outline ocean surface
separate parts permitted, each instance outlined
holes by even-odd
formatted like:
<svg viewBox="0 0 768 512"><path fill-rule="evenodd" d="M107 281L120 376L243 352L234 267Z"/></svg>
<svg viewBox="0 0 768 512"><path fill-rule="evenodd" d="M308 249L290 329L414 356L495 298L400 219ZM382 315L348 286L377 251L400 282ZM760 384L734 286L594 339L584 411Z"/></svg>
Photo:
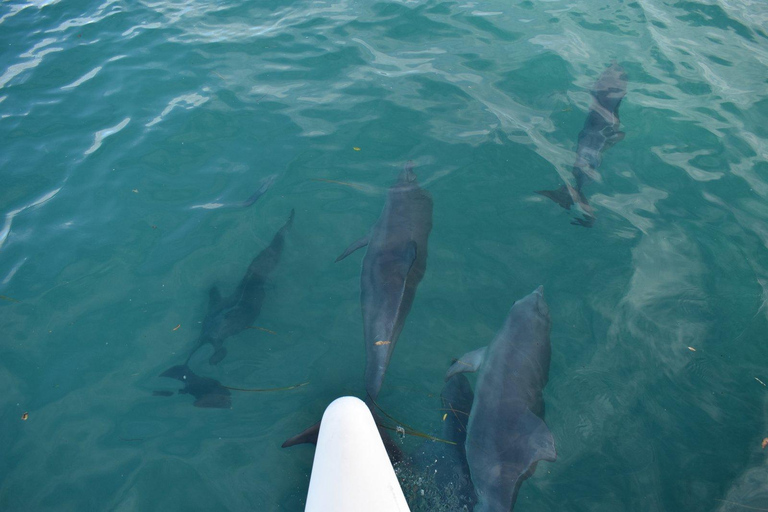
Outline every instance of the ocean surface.
<svg viewBox="0 0 768 512"><path fill-rule="evenodd" d="M555 438L558 461L542 462L520 490L516 511L743 511L768 506L749 494L768 487L768 387L768 3L761 0L513 1L104 1L10 1L0 3L0 511L105 511L302 510L314 453L310 445L281 450L280 443L316 421L328 403L344 393L363 397L364 351L359 297L361 251L336 264L333 260L377 220L390 187L407 160L435 201L427 269L388 371L378 403L393 417L429 435L440 434L442 378L452 359L490 342L513 302L543 284L552 319L550 379L544 391L547 423ZM193 408L191 395L175 394L181 383L157 375L186 358L200 332L212 285L231 294L254 256L267 246L293 208L296 217L255 326L227 340L228 357L210 367L205 347L189 363L199 373L238 388L304 387L277 392L232 392L232 409ZM576 142L592 100L589 89L613 61L624 67L629 85L619 113L626 137L603 154L599 181L584 189L597 218L591 229L571 224L575 215L534 192L571 182ZM434 492L424 480L402 478L414 510ZM242 205L272 175L275 181L254 205ZM406 436L402 449L415 450L423 439Z"/></svg>

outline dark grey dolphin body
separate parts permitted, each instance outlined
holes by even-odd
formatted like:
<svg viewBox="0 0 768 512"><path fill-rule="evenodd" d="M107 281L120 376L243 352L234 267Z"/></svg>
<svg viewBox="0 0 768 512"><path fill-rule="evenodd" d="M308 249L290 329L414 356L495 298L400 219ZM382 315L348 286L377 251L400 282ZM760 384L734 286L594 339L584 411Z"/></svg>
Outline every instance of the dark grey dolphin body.
<svg viewBox="0 0 768 512"><path fill-rule="evenodd" d="M427 257L427 242L432 226L433 205L431 195L419 187L410 163L405 166L395 184L390 187L383 211L368 235L353 243L336 261L341 260L356 250L368 245L361 272L361 301L366 352L365 386L368 396L375 401L379 393L385 373L406 318L411 308L417 287L425 273Z"/></svg>
<svg viewBox="0 0 768 512"><path fill-rule="evenodd" d="M400 174L396 183L390 187L383 211L369 234L351 244L335 261L340 261L353 252L363 247L368 247L363 261L361 275L361 297L366 353L365 383L368 403L377 422L378 418L372 403L378 396L389 361L414 299L416 288L425 273L427 254L427 241L432 225L433 202L430 194L419 187L410 161ZM316 443L320 424L319 422L284 442L282 448L305 443ZM391 459L399 461L403 455L385 430L379 429Z"/></svg>
<svg viewBox="0 0 768 512"><path fill-rule="evenodd" d="M209 290L209 308L202 325L201 334L187 361L199 348L209 342L214 348L214 353L209 360L210 364L217 365L226 355L226 349L223 345L226 339L250 327L258 316L265 296L265 287L268 277L278 264L284 245L286 231L291 227L295 213L292 209L289 219L274 236L269 246L257 255L252 261L246 273L235 290L229 297L223 298L218 288L214 286Z"/></svg>
<svg viewBox="0 0 768 512"><path fill-rule="evenodd" d="M405 474L422 482L420 491L416 497L409 497L409 503L416 501L414 508L421 510L471 510L476 500L466 456L465 445L468 421L473 401L472 389L466 377L462 373L451 377L444 386L441 395L442 407L441 414L443 418L440 438L453 444L435 441L426 441L412 456L409 461L413 469Z"/></svg>
<svg viewBox="0 0 768 512"><path fill-rule="evenodd" d="M513 508L520 486L525 479L532 475L539 460L555 461L556 457L554 440L544 421L544 406L542 391L547 382L550 359L550 321L548 308L544 300L542 286L514 304L502 328L489 346L466 354L449 369L448 378L459 372L479 370L474 399L469 418L465 447L472 480L477 493L476 512L509 512Z"/></svg>
<svg viewBox="0 0 768 512"><path fill-rule="evenodd" d="M592 91L593 101L583 128L578 136L577 156L572 172L575 183L575 188L567 184L556 190L544 190L536 192L551 199L564 208L569 210L574 203L579 204L584 214L584 218L577 218L571 223L587 227L591 227L595 219L592 209L583 193L583 189L588 183L599 180L598 168L601 164L603 152L624 138L624 132L620 131L619 106L626 93L627 77L622 67L615 62L604 72L595 84Z"/></svg>
<svg viewBox="0 0 768 512"><path fill-rule="evenodd" d="M222 297L217 287L211 287L209 294L209 309L202 325L201 334L183 365L174 366L160 375L182 381L186 386L178 393L193 395L196 399L195 406L204 407L230 407L229 390L214 379L198 376L191 371L188 365L193 355L205 344L211 344L215 350L208 362L213 365L217 364L226 356L225 340L252 326L259 314L265 295L265 286L269 276L278 264L285 242L285 234L292 224L295 210L292 210L289 218L274 236L269 246L259 253L252 261L246 273L233 293L226 298Z"/></svg>

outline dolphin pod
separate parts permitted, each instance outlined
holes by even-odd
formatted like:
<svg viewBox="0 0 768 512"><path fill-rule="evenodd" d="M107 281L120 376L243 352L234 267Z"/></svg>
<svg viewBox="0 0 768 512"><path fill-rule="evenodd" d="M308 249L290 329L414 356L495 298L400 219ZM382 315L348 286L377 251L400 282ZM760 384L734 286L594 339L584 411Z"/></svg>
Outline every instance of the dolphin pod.
<svg viewBox="0 0 768 512"><path fill-rule="evenodd" d="M217 365L226 355L225 340L250 327L258 316L265 297L265 286L267 279L276 267L282 254L285 241L285 235L292 225L295 211L291 210L289 218L274 236L269 246L260 252L251 262L243 278L230 296L224 298L217 287L212 287L209 292L209 307L203 322L200 335L184 364L175 366L163 372L160 376L181 380L185 385L178 394L191 394L196 400L193 404L198 407L227 408L231 405L230 391L216 380L194 374L189 367L189 362L193 355L205 344L213 345L214 351L209 360L210 365Z"/></svg>
<svg viewBox="0 0 768 512"><path fill-rule="evenodd" d="M575 204L579 205L585 217L573 219L572 224L591 227L595 220L594 213L585 196L583 190L586 185L594 181L601 181L597 171L602 161L602 153L624 138L624 132L620 131L619 106L626 93L627 81L626 74L621 66L615 63L605 70L592 89L593 101L582 129L578 136L577 157L572 170L575 186L566 184L555 190L542 190L537 193L549 198L568 211Z"/></svg>
<svg viewBox="0 0 768 512"><path fill-rule="evenodd" d="M511 512L523 482L533 474L539 461L556 461L555 441L544 420L543 388L547 385L551 353L549 312L541 286L513 304L501 329L488 346L469 352L450 365L441 395L443 417L441 437L448 443L425 442L408 459L381 426L379 430L392 460L402 461L429 477L437 507L482 512ZM367 246L361 269L360 294L366 362L364 383L368 404L372 411L384 381L385 375L426 268L428 239L432 228L433 204L431 194L419 186L410 161L389 189L382 213L367 235L350 244L336 262ZM210 378L195 375L188 367L191 356L205 344L211 344L215 350L209 361L214 366L227 355L223 341L253 324L264 299L264 282L278 262L294 212L278 232L270 245L255 258L236 290L225 299L215 287L210 290L210 305L198 341L184 364L170 368L161 375L181 380L186 386L179 392L194 395L198 407L228 407L231 402L229 388ZM626 75L620 65L614 63L600 76L592 90L593 102L578 138L577 157L572 170L575 185L566 184L556 191L537 191L567 209L577 205L585 217L573 219L574 224L591 227L596 218L584 194L584 186L600 179L598 172L604 151L623 138L617 109L626 93ZM283 443L283 447L317 441L319 423ZM269 186L269 181L243 205L252 204ZM474 393L464 372L477 372Z"/></svg>
<svg viewBox="0 0 768 512"><path fill-rule="evenodd" d="M539 288L513 305L503 326L490 345L464 355L448 369L447 378L453 378L458 373L479 371L468 423L465 444L467 460L478 501L474 508L476 512L508 512L514 506L519 489L523 481L534 473L538 460L555 461L556 455L553 436L544 422L544 406L542 391L547 382L550 360L550 320L548 307L543 296L543 286Z"/></svg>

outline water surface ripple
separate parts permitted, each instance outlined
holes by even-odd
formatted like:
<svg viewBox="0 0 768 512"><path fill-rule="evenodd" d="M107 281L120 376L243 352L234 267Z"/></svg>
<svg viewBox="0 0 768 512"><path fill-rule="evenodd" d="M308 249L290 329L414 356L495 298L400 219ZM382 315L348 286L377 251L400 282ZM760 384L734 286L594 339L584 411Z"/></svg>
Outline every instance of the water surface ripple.
<svg viewBox="0 0 768 512"><path fill-rule="evenodd" d="M552 315L552 364L544 398L559 460L542 464L521 489L516 510L741 511L746 506L767 508L768 464L759 442L768 435L768 347L765 341L768 312L768 3L759 0L486 2L271 0L261 2L13 0L0 5L0 331L0 506L1 510L302 510L312 458L310 447L280 450L280 442L317 420L326 404L341 394L362 394L364 358L359 300L360 254L332 263L347 245L364 234L379 215L386 189L408 159L435 200L427 269L378 400L390 414L431 434L440 432L442 376L452 359L491 340L513 302L543 283ZM279 387L309 381L304 388L278 393L234 393L232 410L197 410L188 396L152 396L155 390L176 391L178 383L156 375L184 358L197 337L213 284L230 294L252 258L267 245L293 207L297 216L256 325L227 341L229 356L217 367L207 367L208 352L191 360L200 373L241 388ZM629 82L620 113L625 139L603 154L599 181L585 190L598 218L591 229L570 225L572 215L533 191L556 188L569 179L594 82L612 61L623 65ZM429 477L401 472L414 510L450 510L455 498L431 489ZM243 208L203 208L199 205L240 205L271 178L272 186L254 205ZM406 451L420 443L407 438Z"/></svg>

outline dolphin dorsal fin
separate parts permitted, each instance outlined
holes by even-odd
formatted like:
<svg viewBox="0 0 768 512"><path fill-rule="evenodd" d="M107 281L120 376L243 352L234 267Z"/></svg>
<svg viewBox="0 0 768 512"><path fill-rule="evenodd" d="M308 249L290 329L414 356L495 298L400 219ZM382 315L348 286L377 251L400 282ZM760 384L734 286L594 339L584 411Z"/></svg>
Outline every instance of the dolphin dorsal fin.
<svg viewBox="0 0 768 512"><path fill-rule="evenodd" d="M351 244L346 249L335 261L336 262L340 261L352 253L361 248L367 246L370 240L370 234L365 235Z"/></svg>
<svg viewBox="0 0 768 512"><path fill-rule="evenodd" d="M209 291L209 310L213 310L217 308L221 305L222 299L221 293L217 286L212 286Z"/></svg>
<svg viewBox="0 0 768 512"><path fill-rule="evenodd" d="M460 373L477 371L480 367L484 360L488 346L467 353L453 363L446 374L445 381L449 380L454 375Z"/></svg>
<svg viewBox="0 0 768 512"><path fill-rule="evenodd" d="M521 436L527 438L527 449L529 450L527 454L528 472L540 460L545 460L553 463L557 457L553 436L543 420L527 408L518 421L517 429Z"/></svg>

